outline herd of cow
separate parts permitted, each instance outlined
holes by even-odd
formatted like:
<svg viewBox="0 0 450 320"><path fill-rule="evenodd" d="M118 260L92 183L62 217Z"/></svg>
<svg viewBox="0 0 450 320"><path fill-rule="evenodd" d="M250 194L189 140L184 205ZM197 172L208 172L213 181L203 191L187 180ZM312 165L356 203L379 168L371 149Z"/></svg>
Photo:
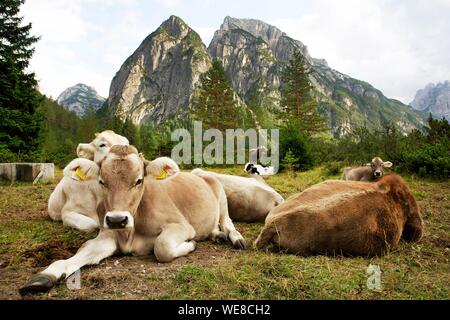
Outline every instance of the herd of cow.
<svg viewBox="0 0 450 320"><path fill-rule="evenodd" d="M22 294L48 291L63 277L67 277L85 265L96 264L115 253L145 255L153 252L158 261L167 262L196 250L196 241L208 239L215 241L230 241L234 248L245 249L246 245L244 238L234 227L233 221L249 222L266 221L255 243L257 248L267 248L300 255L325 254L339 254L353 256L369 256L382 255L403 239L407 241L418 241L422 235L423 223L414 197L401 177L393 173L384 175L383 168L392 166L391 162L384 162L378 157L364 167L345 169L342 180L330 180L315 185L285 200L257 174L245 177L222 174L195 169L189 173L180 171L176 163L169 158L161 157L149 162L123 137L108 130L98 134L91 143L78 145L77 152L79 157L68 164L63 172L63 177L49 198L48 211L52 220L61 220L63 224L87 232L99 229L97 237L84 243L75 255L69 259L56 261L34 277L18 291Z"/></svg>

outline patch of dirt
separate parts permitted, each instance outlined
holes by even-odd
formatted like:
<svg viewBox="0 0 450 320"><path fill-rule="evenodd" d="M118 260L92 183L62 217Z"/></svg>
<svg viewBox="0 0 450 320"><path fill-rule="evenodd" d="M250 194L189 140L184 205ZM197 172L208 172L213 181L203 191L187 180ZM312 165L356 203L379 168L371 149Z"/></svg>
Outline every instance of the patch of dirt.
<svg viewBox="0 0 450 320"><path fill-rule="evenodd" d="M436 237L431 237L430 241L437 247L448 249L450 248L450 239L442 237L440 237L434 236Z"/></svg>
<svg viewBox="0 0 450 320"><path fill-rule="evenodd" d="M57 260L66 259L70 257L75 254L78 249L79 248L72 245L65 244L58 241L51 240L44 243L39 244L32 248L28 249L23 252L23 256L26 258L28 263L33 267L44 267Z"/></svg>

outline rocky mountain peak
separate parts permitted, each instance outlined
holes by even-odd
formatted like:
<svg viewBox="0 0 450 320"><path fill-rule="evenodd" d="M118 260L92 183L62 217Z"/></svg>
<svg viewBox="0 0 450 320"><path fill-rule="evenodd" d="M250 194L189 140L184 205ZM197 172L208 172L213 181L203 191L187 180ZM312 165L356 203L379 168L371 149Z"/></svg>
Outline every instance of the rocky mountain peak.
<svg viewBox="0 0 450 320"><path fill-rule="evenodd" d="M74 112L80 117L85 115L88 108L91 107L95 110L99 109L102 106L106 99L100 96L93 87L89 86L85 84L80 83L66 89L58 96L57 101L60 104L70 111Z"/></svg>
<svg viewBox="0 0 450 320"><path fill-rule="evenodd" d="M150 34L124 63L116 74L111 83L108 101L108 107L111 112L123 119L129 119L138 124L142 122L158 122L165 118L179 114L186 113L201 74L207 71L211 63L207 50L198 34L193 30L180 18L172 15L169 19L163 22L157 30Z"/></svg>
<svg viewBox="0 0 450 320"><path fill-rule="evenodd" d="M242 19L234 18L227 16L222 24L221 29L226 30L230 30L238 28L242 29L248 32L257 37L259 37L269 44L276 42L281 37L287 35L276 27L264 22L260 20L252 19Z"/></svg>
<svg viewBox="0 0 450 320"><path fill-rule="evenodd" d="M430 113L434 116L439 117L446 117L448 120L450 117L450 81L447 80L436 84L430 82L425 88L418 90L413 101L410 104L414 109Z"/></svg>
<svg viewBox="0 0 450 320"><path fill-rule="evenodd" d="M135 123L158 123L168 118L180 118L189 112L189 107L200 83L200 76L210 68L212 58L221 61L235 91L240 101L250 109L255 106L263 108L265 113L280 106L280 82L283 69L296 51L300 51L311 67L311 80L315 86L315 93L319 101L319 111L327 117L331 133L337 136L347 134L355 126L364 126L378 128L387 121L395 123L404 133L423 124L422 114L397 101L386 98L381 92L367 83L350 77L330 68L325 60L311 58L306 47L302 42L292 38L276 27L257 19L241 19L226 17L221 26L216 32L207 50L198 34L177 16L170 16L160 27L148 36L135 51L123 64L111 82L108 104L108 110L122 119L130 119Z"/></svg>
<svg viewBox="0 0 450 320"><path fill-rule="evenodd" d="M167 31L170 36L177 38L181 38L186 36L188 32L192 31L182 19L174 15L171 15L167 20L162 23L160 27Z"/></svg>

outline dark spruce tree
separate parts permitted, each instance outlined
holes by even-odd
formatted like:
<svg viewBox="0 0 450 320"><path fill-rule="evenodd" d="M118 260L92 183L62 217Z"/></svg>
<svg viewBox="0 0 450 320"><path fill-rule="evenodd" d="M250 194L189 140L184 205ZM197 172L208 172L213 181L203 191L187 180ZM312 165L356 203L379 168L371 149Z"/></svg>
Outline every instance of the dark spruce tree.
<svg viewBox="0 0 450 320"><path fill-rule="evenodd" d="M298 129L309 136L326 130L325 119L318 113L318 104L313 94L313 88L309 76L311 72L308 67L306 60L298 50L293 56L284 69L282 73L280 90L281 94L280 111L280 116L282 121L297 125Z"/></svg>
<svg viewBox="0 0 450 320"><path fill-rule="evenodd" d="M203 128L207 129L211 128L215 128L223 131L228 128L236 128L239 124L239 109L236 104L233 90L220 61L214 60L211 67L202 77L201 84L198 96L193 103L192 112L193 119L203 121Z"/></svg>
<svg viewBox="0 0 450 320"><path fill-rule="evenodd" d="M39 134L42 117L38 110L42 98L37 90L37 82L34 74L26 71L34 51L33 44L38 41L38 38L30 35L31 24L22 24L23 17L18 16L20 8L25 0L1 0L0 5L0 120L0 157L7 161L28 159L34 157L39 147Z"/></svg>

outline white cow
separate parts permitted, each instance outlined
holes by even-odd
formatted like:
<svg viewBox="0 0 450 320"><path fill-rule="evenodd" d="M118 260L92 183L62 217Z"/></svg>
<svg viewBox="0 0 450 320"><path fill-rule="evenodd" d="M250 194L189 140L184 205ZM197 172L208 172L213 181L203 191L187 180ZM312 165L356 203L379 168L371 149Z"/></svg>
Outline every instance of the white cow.
<svg viewBox="0 0 450 320"><path fill-rule="evenodd" d="M48 204L48 211L49 215L53 220L60 221L62 220L63 224L86 232L90 232L96 230L99 226L97 211L97 207L101 201L103 191L98 182L99 168L97 164L90 160L82 158L73 159L63 170L63 177L54 190L49 199Z"/></svg>
<svg viewBox="0 0 450 320"><path fill-rule="evenodd" d="M243 177L231 175L208 172L197 168L192 171L193 174L203 177L210 176L217 178L224 188L227 198L229 214L233 221L252 222L263 221L271 209L278 205L284 201L283 197L265 182L262 177L256 175L251 177Z"/></svg>
<svg viewBox="0 0 450 320"><path fill-rule="evenodd" d="M155 179L149 176L147 168L153 164L142 158L134 147L114 145L102 163L98 182L102 185L104 193L103 202L103 210L98 211L101 228L97 237L86 242L72 258L54 262L39 274L35 276L23 287L18 290L22 294L45 291L53 287L60 278L67 277L85 265L96 264L115 253L139 255L147 255L153 252L159 262L168 262L178 257L186 255L195 250L197 241L209 239L228 239L236 249L245 249L245 241L241 234L237 231L228 215L226 195L219 181L213 177L199 177L193 174L181 172L168 179Z"/></svg>
<svg viewBox="0 0 450 320"><path fill-rule="evenodd" d="M95 134L95 138L92 142L88 143L82 143L78 145L77 150L77 154L79 157L86 158L93 161L98 164L105 158L108 153L110 148L114 145L129 145L128 139L122 136L117 134L111 130L106 130L102 132Z"/></svg>

